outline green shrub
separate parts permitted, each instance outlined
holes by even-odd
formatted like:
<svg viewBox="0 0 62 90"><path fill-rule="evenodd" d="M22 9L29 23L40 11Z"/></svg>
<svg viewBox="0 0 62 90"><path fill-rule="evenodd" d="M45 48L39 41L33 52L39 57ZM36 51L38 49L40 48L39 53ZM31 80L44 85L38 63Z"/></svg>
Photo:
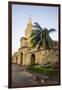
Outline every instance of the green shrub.
<svg viewBox="0 0 62 90"><path fill-rule="evenodd" d="M32 73L35 72L36 73L40 73L45 75L49 75L48 76L53 78L54 77L58 74L57 73L56 69L52 68L54 67L47 68L49 67L40 67L42 66L38 67L35 67L35 65L29 65L28 68Z"/></svg>

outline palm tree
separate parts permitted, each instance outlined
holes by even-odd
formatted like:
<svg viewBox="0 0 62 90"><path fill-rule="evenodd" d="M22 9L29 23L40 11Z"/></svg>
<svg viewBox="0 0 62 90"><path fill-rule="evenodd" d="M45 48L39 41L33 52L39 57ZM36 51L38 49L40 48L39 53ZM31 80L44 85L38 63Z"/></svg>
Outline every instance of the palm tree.
<svg viewBox="0 0 62 90"><path fill-rule="evenodd" d="M45 49L46 61L47 59L47 50L49 50L53 48L54 44L54 42L50 36L50 33L56 31L54 28L49 29L49 30L46 28L42 29L40 25L36 22L35 21L33 28L33 29L30 35L30 41L32 45L33 48L37 47L37 51L38 50L42 47Z"/></svg>

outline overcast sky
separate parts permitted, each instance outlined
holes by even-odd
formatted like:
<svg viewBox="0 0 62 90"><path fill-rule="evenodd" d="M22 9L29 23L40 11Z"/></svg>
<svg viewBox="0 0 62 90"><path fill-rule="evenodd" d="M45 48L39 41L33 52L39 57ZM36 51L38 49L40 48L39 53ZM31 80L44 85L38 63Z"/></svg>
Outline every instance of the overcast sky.
<svg viewBox="0 0 62 90"><path fill-rule="evenodd" d="M24 37L25 31L25 29L29 20L30 15L32 19L32 23L37 22L41 25L42 28L46 28L45 27L49 29L51 28L55 28L56 30L57 31L50 34L50 35L52 39L57 40L58 40L58 7L54 7L42 6L36 6L22 5L15 5L17 4L14 5L13 3L12 8L12 53L13 53L18 50L18 49L20 46L20 39L23 35Z"/></svg>

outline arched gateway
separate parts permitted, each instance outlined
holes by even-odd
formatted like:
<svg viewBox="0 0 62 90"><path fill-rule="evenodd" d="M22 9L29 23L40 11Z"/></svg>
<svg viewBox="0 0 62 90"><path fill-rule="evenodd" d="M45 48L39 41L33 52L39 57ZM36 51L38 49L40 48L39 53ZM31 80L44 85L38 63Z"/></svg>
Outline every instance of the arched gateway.
<svg viewBox="0 0 62 90"><path fill-rule="evenodd" d="M23 53L21 51L21 59L20 63L22 66L23 62Z"/></svg>
<svg viewBox="0 0 62 90"><path fill-rule="evenodd" d="M31 57L31 64L34 64L35 62L35 54L32 54Z"/></svg>

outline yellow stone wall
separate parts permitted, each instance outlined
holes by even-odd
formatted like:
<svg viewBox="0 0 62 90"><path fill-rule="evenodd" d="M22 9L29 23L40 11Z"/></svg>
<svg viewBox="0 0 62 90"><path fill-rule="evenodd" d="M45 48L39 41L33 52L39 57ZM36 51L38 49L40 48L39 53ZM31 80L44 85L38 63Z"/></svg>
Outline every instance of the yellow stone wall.
<svg viewBox="0 0 62 90"><path fill-rule="evenodd" d="M49 61L50 62L54 62L58 60L58 56L57 56L55 51L53 54L50 52L48 52L47 57L47 61L46 58L45 53L46 55L45 50L40 51L36 52L33 52L31 53L28 48L23 48L23 49L19 51L17 55L18 57L18 59L17 64L21 64L20 61L21 63L21 51L23 54L23 63L22 64L25 65L29 65L31 62L31 55L34 54L35 56L35 63L44 64L48 62ZM16 63L16 56L14 56L12 62L15 63ZM49 56L49 54L50 54L50 55Z"/></svg>
<svg viewBox="0 0 62 90"><path fill-rule="evenodd" d="M16 57L12 57L12 63L16 63Z"/></svg>
<svg viewBox="0 0 62 90"><path fill-rule="evenodd" d="M18 64L20 64L21 63L20 58L21 60L21 55L19 50L18 55Z"/></svg>

